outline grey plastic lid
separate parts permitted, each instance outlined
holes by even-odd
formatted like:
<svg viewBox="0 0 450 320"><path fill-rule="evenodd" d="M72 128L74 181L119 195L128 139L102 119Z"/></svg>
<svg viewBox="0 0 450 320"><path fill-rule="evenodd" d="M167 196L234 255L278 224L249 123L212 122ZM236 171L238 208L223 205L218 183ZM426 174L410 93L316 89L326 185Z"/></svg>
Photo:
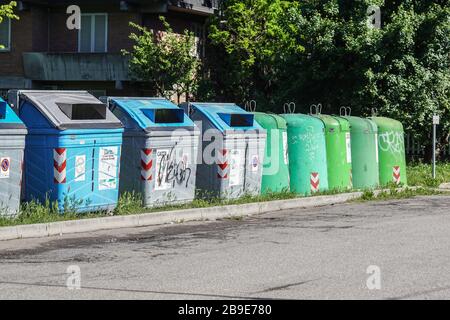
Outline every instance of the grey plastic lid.
<svg viewBox="0 0 450 320"><path fill-rule="evenodd" d="M29 101L39 110L54 127L60 130L75 129L116 129L123 128L121 123L112 113L107 106L86 91L42 91L24 90L19 92L20 105L22 106L23 100Z"/></svg>

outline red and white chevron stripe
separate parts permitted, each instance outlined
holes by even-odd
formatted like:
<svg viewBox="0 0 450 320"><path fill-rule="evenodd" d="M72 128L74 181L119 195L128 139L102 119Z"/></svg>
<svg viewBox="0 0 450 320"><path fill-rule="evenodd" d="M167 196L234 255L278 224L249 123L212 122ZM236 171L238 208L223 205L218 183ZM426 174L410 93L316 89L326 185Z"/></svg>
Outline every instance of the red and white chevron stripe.
<svg viewBox="0 0 450 320"><path fill-rule="evenodd" d="M224 149L220 150L218 150L216 158L216 162L218 167L218 171L217 176L220 179L227 179L229 174L228 150Z"/></svg>
<svg viewBox="0 0 450 320"><path fill-rule="evenodd" d="M153 161L152 156L153 150L151 149L146 148L141 150L141 180L144 181L150 181L154 178L153 177L151 172L153 167Z"/></svg>
<svg viewBox="0 0 450 320"><path fill-rule="evenodd" d="M314 193L319 191L319 187L320 183L319 173L313 172L310 176L311 192Z"/></svg>
<svg viewBox="0 0 450 320"><path fill-rule="evenodd" d="M401 174L400 170L401 172L400 166L394 166L393 169L393 182L396 184L400 184L401 180Z"/></svg>
<svg viewBox="0 0 450 320"><path fill-rule="evenodd" d="M53 150L54 168L54 183L57 184L65 184L66 182L66 175L67 157L67 153L66 148L56 148Z"/></svg>

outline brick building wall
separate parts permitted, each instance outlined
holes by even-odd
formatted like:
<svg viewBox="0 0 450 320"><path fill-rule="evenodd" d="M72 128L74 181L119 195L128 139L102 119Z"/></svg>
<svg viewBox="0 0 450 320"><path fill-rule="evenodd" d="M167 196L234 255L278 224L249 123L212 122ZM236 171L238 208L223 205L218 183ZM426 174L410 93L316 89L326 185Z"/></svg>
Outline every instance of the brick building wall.
<svg viewBox="0 0 450 320"><path fill-rule="evenodd" d="M119 53L122 49L131 50L133 43L129 36L132 32L136 31L131 27L129 26L129 22L133 22L137 24L142 24L142 15L138 13L108 13L108 24L109 28L108 33L108 52L113 53Z"/></svg>
<svg viewBox="0 0 450 320"><path fill-rule="evenodd" d="M24 32L24 30L33 30L33 15L31 11L27 11L20 15L20 20L13 20L11 23L11 47L10 51L0 51L0 71L2 76L22 76L23 74L22 52L32 51L33 47L32 44L32 32Z"/></svg>
<svg viewBox="0 0 450 320"><path fill-rule="evenodd" d="M32 38L32 51L39 52L45 52L49 50L49 10L44 7L33 7L31 12L33 21Z"/></svg>
<svg viewBox="0 0 450 320"><path fill-rule="evenodd" d="M78 52L78 30L70 30L66 27L66 23L68 16L65 12L61 11L56 12L51 12L49 15L49 52Z"/></svg>
<svg viewBox="0 0 450 320"><path fill-rule="evenodd" d="M52 53L56 54L75 53L79 51L78 44L79 30L70 30L65 26L69 16L66 12L66 6L53 6L37 5L30 2L24 10L16 12L21 20L11 22L11 51L0 52L0 94L11 88L46 88L53 87L63 89L80 89L107 90L109 94L113 92L119 94L121 90L128 92L137 90L147 92L146 84L133 84L128 81L123 81L119 84L115 81L106 81L90 82L86 80L77 82L69 81L51 81L33 77L27 78L25 74L23 53ZM97 13L106 13L108 17L107 54L119 54L122 49L131 50L133 42L128 36L136 30L128 25L130 21L155 30L164 30L163 26L159 18L159 14L144 13L131 8L131 11L121 11L118 2L103 2L102 6L93 0L92 3L85 2L80 6L82 14ZM193 30L204 24L206 16L170 11L163 14L171 25L175 32L182 33L184 29ZM34 72L27 63L27 75ZM38 69L42 64L34 65Z"/></svg>

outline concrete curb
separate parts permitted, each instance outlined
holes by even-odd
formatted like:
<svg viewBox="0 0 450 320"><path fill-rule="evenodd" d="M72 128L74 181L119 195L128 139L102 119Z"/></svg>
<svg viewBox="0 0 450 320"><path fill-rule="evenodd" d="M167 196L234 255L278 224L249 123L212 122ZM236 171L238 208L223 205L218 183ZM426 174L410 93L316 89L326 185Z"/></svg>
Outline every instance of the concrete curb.
<svg viewBox="0 0 450 320"><path fill-rule="evenodd" d="M362 192L348 193L333 195L298 198L286 200L282 200L235 205L169 211L121 216L117 216L55 222L40 224L23 225L10 227L0 227L0 241L5 240L32 238L39 238L67 234L71 234L104 230L111 229L139 227L157 225L187 221L212 220L243 216L248 216L271 212L275 211L323 206L342 203L361 197Z"/></svg>
<svg viewBox="0 0 450 320"><path fill-rule="evenodd" d="M450 191L450 183L442 183L438 188L438 190L449 191Z"/></svg>

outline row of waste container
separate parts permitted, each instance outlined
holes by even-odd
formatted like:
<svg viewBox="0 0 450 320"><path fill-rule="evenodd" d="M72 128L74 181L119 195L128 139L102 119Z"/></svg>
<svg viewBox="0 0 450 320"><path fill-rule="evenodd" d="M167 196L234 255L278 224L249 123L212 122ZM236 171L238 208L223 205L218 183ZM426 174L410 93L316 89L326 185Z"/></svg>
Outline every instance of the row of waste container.
<svg viewBox="0 0 450 320"><path fill-rule="evenodd" d="M389 118L375 117L367 119L350 116L345 112L340 116L322 115L319 109L309 115L296 113L291 103L282 115L256 112L254 105L247 111L234 104L204 103L191 103L178 106L165 99L147 98L106 97L99 100L85 91L11 91L8 96L9 105L0 98L0 212L12 214L18 211L21 200L57 201L61 212L70 206L81 212L115 209L120 192L134 192L142 195L144 206L192 201L199 189L203 197L235 198L247 194L254 195L285 190L306 194L332 189L371 188L392 182L407 184L402 124Z"/></svg>

